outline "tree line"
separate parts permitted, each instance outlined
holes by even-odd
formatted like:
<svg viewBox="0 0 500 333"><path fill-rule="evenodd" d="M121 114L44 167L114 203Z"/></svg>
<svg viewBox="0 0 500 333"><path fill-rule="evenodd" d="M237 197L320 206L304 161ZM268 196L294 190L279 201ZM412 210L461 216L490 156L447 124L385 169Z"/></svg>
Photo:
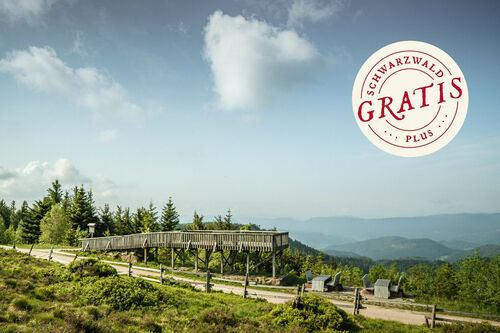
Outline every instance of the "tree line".
<svg viewBox="0 0 500 333"><path fill-rule="evenodd" d="M78 239L89 237L88 227L89 223L95 223L95 236L127 235L128 234L177 230L181 228L196 230L212 229L229 230L235 227L232 222L232 215L230 209L224 217L221 215L215 216L213 222L203 222L204 216L195 211L192 223L185 225L180 224L179 215L171 197L161 210L161 215L151 201L147 207L139 207L134 211L127 207L117 206L114 212L107 203L102 207L96 207L92 191L86 189L82 186L76 186L70 191L63 191L59 181L55 180L43 198L34 202L31 206L25 200L18 209L14 200L8 205L4 199L0 200L0 243L6 244L15 241L26 244L41 243L64 245L79 245Z"/></svg>

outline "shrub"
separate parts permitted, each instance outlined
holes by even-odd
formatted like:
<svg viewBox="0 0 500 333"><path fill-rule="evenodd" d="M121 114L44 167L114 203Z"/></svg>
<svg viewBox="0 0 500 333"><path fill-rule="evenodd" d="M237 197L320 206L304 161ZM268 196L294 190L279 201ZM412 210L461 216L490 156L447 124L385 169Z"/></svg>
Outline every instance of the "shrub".
<svg viewBox="0 0 500 333"><path fill-rule="evenodd" d="M111 266L96 259L90 258L88 259L76 261L70 264L67 268L70 274L72 280L78 280L84 277L104 277L116 275L117 273L116 269Z"/></svg>
<svg viewBox="0 0 500 333"><path fill-rule="evenodd" d="M23 298L25 297L21 297L13 300L12 305L15 309L24 311L28 311L32 310L32 306L28 300L29 299Z"/></svg>
<svg viewBox="0 0 500 333"><path fill-rule="evenodd" d="M232 326L236 324L236 318L233 312L228 307L218 306L220 307L215 307L211 309L204 311L201 316L201 321L206 323L211 324L226 326Z"/></svg>
<svg viewBox="0 0 500 333"><path fill-rule="evenodd" d="M269 313L274 324L287 328L299 327L311 332L319 329L348 330L356 328L353 322L346 313L327 300L315 295L304 295L302 298L302 309L294 308L291 307L291 302L278 306Z"/></svg>
<svg viewBox="0 0 500 333"><path fill-rule="evenodd" d="M82 280L74 289L74 294L78 295L77 303L88 305L100 305L104 304L109 305L112 309L125 310L146 306L156 306L160 307L169 305L176 304L174 297L169 294L162 289L158 288L143 280L125 277L113 276L99 279L95 278L87 278Z"/></svg>

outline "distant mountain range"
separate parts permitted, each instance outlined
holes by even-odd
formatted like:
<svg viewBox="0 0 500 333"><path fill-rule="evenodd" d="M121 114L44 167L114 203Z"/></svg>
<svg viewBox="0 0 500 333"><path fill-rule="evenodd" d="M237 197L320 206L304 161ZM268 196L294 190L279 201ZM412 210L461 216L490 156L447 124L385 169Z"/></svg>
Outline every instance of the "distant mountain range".
<svg viewBox="0 0 500 333"><path fill-rule="evenodd" d="M304 221L288 218L266 219L261 218L247 219L244 223L252 222L266 228L271 228L275 227L279 230L289 231L291 237L311 246L322 250L326 248L336 249L338 245L388 236L397 236L407 238L428 239L436 241L450 249L456 249L461 250L474 248L481 245L492 244L500 245L500 213L488 214L482 213L472 214L464 213L462 214L454 214L408 217L380 218L369 219L352 217L316 217Z"/></svg>
<svg viewBox="0 0 500 333"><path fill-rule="evenodd" d="M425 258L431 260L440 260L455 261L469 253L479 252L481 256L500 255L500 245L486 245L468 250L460 249L453 249L433 240L424 238L416 239L410 239L397 236L388 236L379 238L335 246L322 250L326 253L333 256L343 256L338 253L354 253L359 256L365 256L376 260L383 259L394 259L416 257Z"/></svg>

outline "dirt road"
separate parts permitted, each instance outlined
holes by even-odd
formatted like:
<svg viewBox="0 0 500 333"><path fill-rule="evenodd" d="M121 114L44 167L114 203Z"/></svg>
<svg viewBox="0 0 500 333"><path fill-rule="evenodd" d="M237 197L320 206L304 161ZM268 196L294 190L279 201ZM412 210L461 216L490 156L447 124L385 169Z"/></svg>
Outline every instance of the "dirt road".
<svg viewBox="0 0 500 333"><path fill-rule="evenodd" d="M377 319L391 320L407 324L421 325L425 324L425 316L430 314L423 312L383 307L371 304L367 305L363 304L363 309L360 309L360 315L370 318ZM269 303L284 303L292 299L294 295L281 292L256 289L249 287L248 291L250 297L258 297L266 299ZM479 323L487 321L494 326L500 327L500 322L496 321L466 317L461 317L439 314L438 318L449 320L455 320ZM212 283L212 289L221 291L227 293L231 293L239 295L243 295L243 287ZM55 250L52 254L52 260L66 265L73 261L74 256L66 254L62 254L60 250ZM200 281L177 277L169 276L164 277L181 282L194 283L196 288L204 289L204 285ZM333 303L350 313L353 307L352 303L338 300L328 299ZM139 269L138 267L133 267L133 274L147 275L153 278L159 278L159 273ZM46 249L33 249L31 255L43 259L47 259L50 251ZM111 264L119 273L128 273L128 267L123 265ZM28 253L30 249L18 249L18 251ZM1 247L11 249L12 247L3 246Z"/></svg>

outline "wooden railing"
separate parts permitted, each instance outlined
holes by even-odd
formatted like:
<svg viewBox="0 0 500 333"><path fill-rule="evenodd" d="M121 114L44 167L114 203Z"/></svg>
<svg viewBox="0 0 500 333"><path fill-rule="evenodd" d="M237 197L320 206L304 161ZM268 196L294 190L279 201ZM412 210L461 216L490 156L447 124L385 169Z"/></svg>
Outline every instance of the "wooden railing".
<svg viewBox="0 0 500 333"><path fill-rule="evenodd" d="M284 249L288 247L288 232L262 231L174 231L170 232L160 232L136 234L120 236L102 237L80 239L83 250L117 250L136 249L158 247L163 247L181 249L203 249L224 250L255 251L272 252Z"/></svg>

